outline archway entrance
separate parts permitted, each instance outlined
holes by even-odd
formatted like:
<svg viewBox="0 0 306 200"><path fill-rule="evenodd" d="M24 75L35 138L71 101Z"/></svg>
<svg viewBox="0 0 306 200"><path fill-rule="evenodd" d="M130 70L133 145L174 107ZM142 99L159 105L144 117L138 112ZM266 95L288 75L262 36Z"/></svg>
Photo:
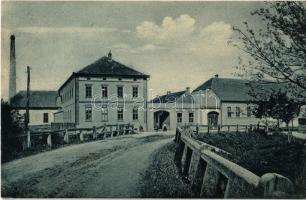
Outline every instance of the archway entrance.
<svg viewBox="0 0 306 200"><path fill-rule="evenodd" d="M160 129L164 130L168 130L170 127L170 113L167 111L158 111L154 112L154 129L156 130Z"/></svg>
<svg viewBox="0 0 306 200"><path fill-rule="evenodd" d="M218 117L219 113L214 111L213 112L209 112L208 115L208 125L212 128L214 129L218 127Z"/></svg>

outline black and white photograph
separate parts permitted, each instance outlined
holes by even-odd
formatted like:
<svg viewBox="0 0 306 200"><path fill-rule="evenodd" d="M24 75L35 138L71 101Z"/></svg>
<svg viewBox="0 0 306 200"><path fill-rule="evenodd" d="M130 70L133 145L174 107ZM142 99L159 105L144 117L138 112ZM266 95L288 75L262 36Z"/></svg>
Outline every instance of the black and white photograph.
<svg viewBox="0 0 306 200"><path fill-rule="evenodd" d="M273 199L306 199L306 1L300 1L41 1L3 0L1 4L1 198L156 198Z"/></svg>

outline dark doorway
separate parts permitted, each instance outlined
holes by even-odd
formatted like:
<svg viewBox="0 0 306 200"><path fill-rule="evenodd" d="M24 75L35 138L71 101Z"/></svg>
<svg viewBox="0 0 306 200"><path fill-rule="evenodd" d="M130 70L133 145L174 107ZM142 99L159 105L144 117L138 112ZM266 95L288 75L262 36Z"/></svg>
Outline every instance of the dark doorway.
<svg viewBox="0 0 306 200"><path fill-rule="evenodd" d="M211 127L209 128L216 129L218 126L218 116L220 114L214 111L213 112L209 112L208 115L208 125Z"/></svg>
<svg viewBox="0 0 306 200"><path fill-rule="evenodd" d="M157 130L161 129L164 130L168 130L170 127L170 113L167 111L158 111L154 112L154 129Z"/></svg>

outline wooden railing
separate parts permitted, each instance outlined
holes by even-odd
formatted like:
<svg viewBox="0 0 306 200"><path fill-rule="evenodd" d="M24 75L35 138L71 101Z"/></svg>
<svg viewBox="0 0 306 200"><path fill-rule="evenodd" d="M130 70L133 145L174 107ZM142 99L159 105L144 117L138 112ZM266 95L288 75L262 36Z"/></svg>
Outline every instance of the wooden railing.
<svg viewBox="0 0 306 200"><path fill-rule="evenodd" d="M34 132L28 131L24 134L9 139L15 139L22 140L22 148L24 149L39 146L47 146L51 147L55 145L59 145L71 143L75 143L94 140L102 140L108 138L131 134L135 133L134 130L134 125L128 124L116 124L106 125L107 124L97 127L93 126L92 128L68 128L70 125L65 126L67 129L61 130L57 130ZM65 127L61 125L56 127Z"/></svg>
<svg viewBox="0 0 306 200"><path fill-rule="evenodd" d="M194 197L217 198L267 198L276 197L276 195L282 195L280 197L289 197L289 195L293 193L293 183L287 178L278 174L272 173L265 174L261 177L258 176L244 168L226 159L215 149L208 148L206 144L189 137L188 129L183 129L177 128L175 141L177 142L177 148L175 154L175 162L179 170L185 179L189 180Z"/></svg>
<svg viewBox="0 0 306 200"><path fill-rule="evenodd" d="M276 127L274 126L266 126L257 124L243 125L235 124L237 125L219 125L215 127L214 127L207 125L191 124L187 124L183 126L180 127L183 128L188 128L192 130L196 133L211 133L230 132L248 132L261 130L264 131L271 131L276 130ZM299 128L295 127L290 127L288 128L284 127L280 127L279 130L284 131L289 131L296 130Z"/></svg>
<svg viewBox="0 0 306 200"><path fill-rule="evenodd" d="M60 123L54 122L52 123L51 124L51 129L54 131L58 131L68 129L75 128L75 123Z"/></svg>

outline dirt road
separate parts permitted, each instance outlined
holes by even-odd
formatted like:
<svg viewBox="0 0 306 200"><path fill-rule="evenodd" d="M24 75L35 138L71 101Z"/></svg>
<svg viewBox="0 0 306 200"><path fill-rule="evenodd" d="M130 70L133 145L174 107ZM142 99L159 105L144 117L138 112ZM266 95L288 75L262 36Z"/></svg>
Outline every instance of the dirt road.
<svg viewBox="0 0 306 200"><path fill-rule="evenodd" d="M139 188L139 184L141 176L152 162L152 155L157 149L173 140L173 131L166 133L146 133L129 136L124 136L116 138L70 146L63 148L39 154L10 162L2 165L2 196L29 197L85 197L89 198L102 197L140 197Z"/></svg>

